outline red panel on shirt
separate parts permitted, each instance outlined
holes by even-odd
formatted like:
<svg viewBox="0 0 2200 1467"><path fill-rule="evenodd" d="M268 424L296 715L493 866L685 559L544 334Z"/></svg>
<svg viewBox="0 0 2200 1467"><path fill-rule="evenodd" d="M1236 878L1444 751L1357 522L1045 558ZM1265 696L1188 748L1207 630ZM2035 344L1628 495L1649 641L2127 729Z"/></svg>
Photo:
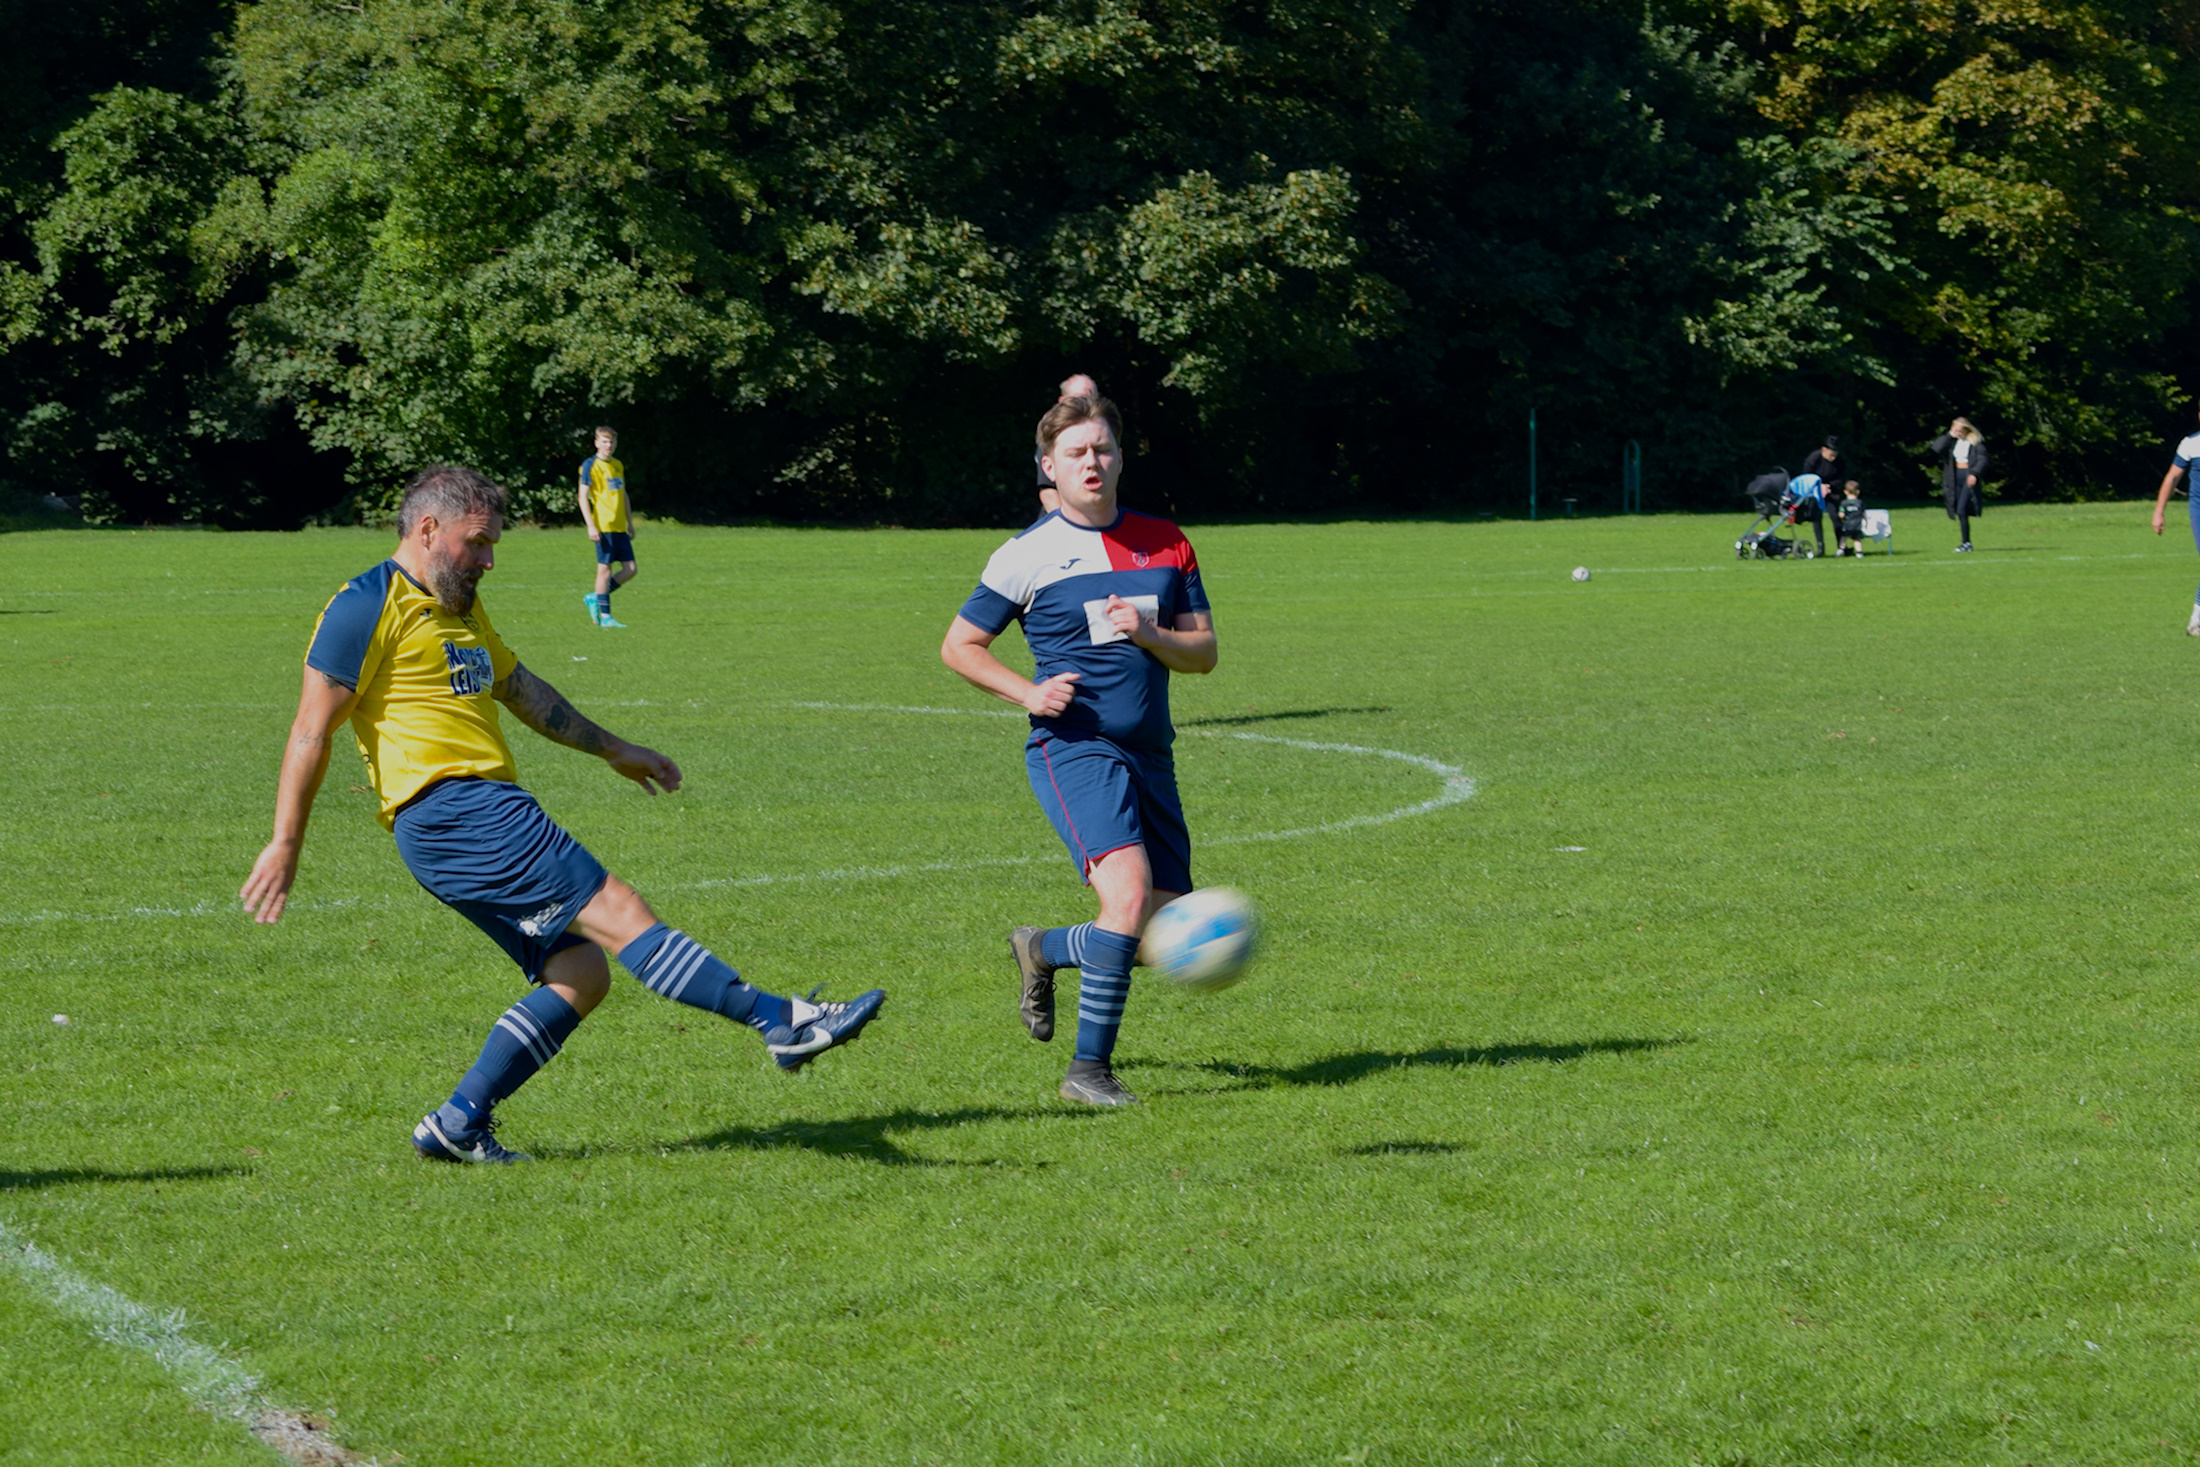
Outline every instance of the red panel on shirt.
<svg viewBox="0 0 2200 1467"><path fill-rule="evenodd" d="M1122 570L1175 567L1188 572L1197 568L1190 544L1175 524L1162 519L1126 510L1115 526L1101 534L1112 570Z"/></svg>

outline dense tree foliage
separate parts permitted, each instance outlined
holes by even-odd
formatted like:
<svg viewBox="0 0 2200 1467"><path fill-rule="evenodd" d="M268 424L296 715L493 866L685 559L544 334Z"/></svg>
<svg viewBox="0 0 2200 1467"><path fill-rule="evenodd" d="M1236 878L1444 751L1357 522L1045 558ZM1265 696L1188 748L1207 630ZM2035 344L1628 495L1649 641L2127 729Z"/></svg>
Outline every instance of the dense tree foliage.
<svg viewBox="0 0 2200 1467"><path fill-rule="evenodd" d="M2181 423L2200 380L2200 353L2180 344L2200 264L2200 10L2169 0L1975 5L1907 0L1709 0L1698 13L1760 64L1755 108L1785 136L1837 139L1847 150L1838 185L1844 194L1885 206L1904 270L1880 274L1847 298L1845 314L1905 391L1887 407L1969 411L2019 446L2036 487L2079 486L2123 472L2136 442L2141 460L2158 460L2164 408Z"/></svg>
<svg viewBox="0 0 2200 1467"><path fill-rule="evenodd" d="M125 3L61 13L9 3L51 66L20 53L0 166L0 400L11 483L84 494L93 514L251 524L378 512L405 467L438 457L478 463L554 514L595 421L618 423L641 502L662 512L1000 521L1028 505L1028 430L1065 370L1091 370L1129 410L1140 497L1193 513L1517 506L1524 496L1527 411L1538 410L1547 491L1611 500L1623 441L1644 444L1655 502L1725 504L1736 477L1845 431L1885 493L1911 489L1916 443L1956 409L2014 448L2019 492L2088 493L2149 460L2200 366L2178 343L2200 270L2200 33L2171 5L1861 0L1359 0L408 0Z"/></svg>

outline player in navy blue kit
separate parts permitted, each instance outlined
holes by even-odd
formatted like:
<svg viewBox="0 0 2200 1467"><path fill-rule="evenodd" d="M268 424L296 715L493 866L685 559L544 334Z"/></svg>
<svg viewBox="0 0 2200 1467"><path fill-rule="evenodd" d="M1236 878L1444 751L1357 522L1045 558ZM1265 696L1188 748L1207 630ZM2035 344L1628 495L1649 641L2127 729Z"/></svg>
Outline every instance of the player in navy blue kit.
<svg viewBox="0 0 2200 1467"><path fill-rule="evenodd" d="M2153 532L2160 536L2164 531L2167 504L2178 485L2200 461L2200 431L2196 431L2182 439L2173 452L2173 461L2161 481L2152 520ZM2191 492L2196 486L2188 485L2191 511L2190 516L2196 547L2200 547L2200 492ZM2200 594L2196 594L2195 603L2188 621L2187 635L2200 636Z"/></svg>
<svg viewBox="0 0 2200 1467"><path fill-rule="evenodd" d="M1217 663L1216 637L1193 549L1174 523L1118 508L1121 419L1112 401L1076 395L1058 402L1039 423L1037 441L1060 506L996 551L942 643L942 661L973 685L1027 711L1032 727L1025 754L1030 786L1101 907L1096 921L1064 928L1017 927L1010 944L1021 974L1023 1020L1035 1040L1050 1041L1054 1031L1054 972L1063 966L1080 969L1078 1043L1060 1094L1083 1103L1113 1106L1137 1102L1116 1080L1111 1062L1141 934L1151 913L1191 889L1189 836L1175 785L1168 693L1169 673L1209 673ZM989 648L1011 621L1020 622L1037 665L1031 680L1004 665Z"/></svg>

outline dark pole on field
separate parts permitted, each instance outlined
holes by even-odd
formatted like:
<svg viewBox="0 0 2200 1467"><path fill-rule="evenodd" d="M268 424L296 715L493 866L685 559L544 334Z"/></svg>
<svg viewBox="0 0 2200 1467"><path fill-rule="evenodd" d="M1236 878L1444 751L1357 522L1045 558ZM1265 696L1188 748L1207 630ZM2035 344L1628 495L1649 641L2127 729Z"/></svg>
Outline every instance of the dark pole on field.
<svg viewBox="0 0 2200 1467"><path fill-rule="evenodd" d="M1623 513L1641 514L1641 450L1638 440L1628 440L1623 453Z"/></svg>
<svg viewBox="0 0 2200 1467"><path fill-rule="evenodd" d="M1535 409L1531 407L1528 418L1529 462L1528 480L1530 521L1537 520L1537 434Z"/></svg>

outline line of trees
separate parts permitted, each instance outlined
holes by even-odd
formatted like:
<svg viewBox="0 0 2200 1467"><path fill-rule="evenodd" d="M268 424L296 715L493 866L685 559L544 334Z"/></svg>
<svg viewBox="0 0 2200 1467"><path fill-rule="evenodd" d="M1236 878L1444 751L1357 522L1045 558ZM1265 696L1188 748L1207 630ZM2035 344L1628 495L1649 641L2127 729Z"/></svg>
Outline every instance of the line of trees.
<svg viewBox="0 0 2200 1467"><path fill-rule="evenodd" d="M91 518L276 526L381 514L410 465L457 458L501 477L540 513L560 513L593 424L616 422L642 505L666 514L998 523L1028 505L1029 428L1068 369L1094 373L1128 410L1138 496L1189 515L1510 508L1524 497L1527 410L1539 410L1545 491L1616 505L1622 443L1643 444L1648 504L1729 506L1737 479L1841 432L1881 496L1924 491L1918 444L1957 410L1987 428L2007 492L2059 497L2146 486L2200 376L2190 319L2200 278L2200 14L2185 0L1151 0L115 0L64 7L5 0L10 47L0 66L0 478L19 491L81 495Z"/></svg>

